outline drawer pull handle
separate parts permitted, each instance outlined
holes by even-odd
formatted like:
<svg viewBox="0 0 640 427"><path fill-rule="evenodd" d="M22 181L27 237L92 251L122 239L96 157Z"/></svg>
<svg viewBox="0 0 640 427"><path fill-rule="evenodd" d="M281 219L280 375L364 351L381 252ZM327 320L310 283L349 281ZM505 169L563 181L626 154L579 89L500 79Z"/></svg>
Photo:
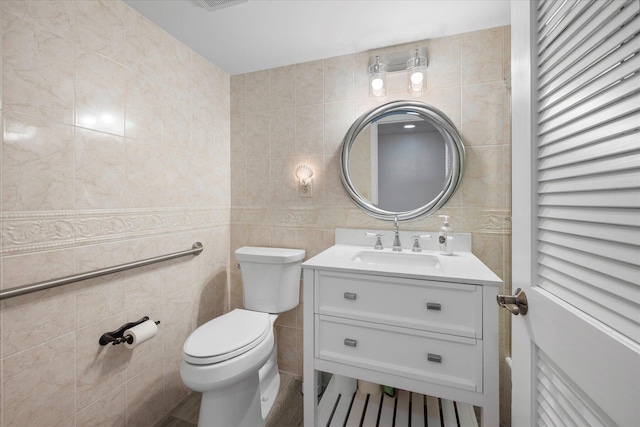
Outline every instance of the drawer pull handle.
<svg viewBox="0 0 640 427"><path fill-rule="evenodd" d="M345 346L356 347L357 343L357 340L353 339L346 338L345 340L344 338L344 344Z"/></svg>
<svg viewBox="0 0 640 427"><path fill-rule="evenodd" d="M356 298L356 293L349 292L345 292L344 294L344 298L350 300L355 300Z"/></svg>
<svg viewBox="0 0 640 427"><path fill-rule="evenodd" d="M435 310L440 311L441 309L441 304L439 303L433 303L427 302L427 309L430 310Z"/></svg>
<svg viewBox="0 0 640 427"><path fill-rule="evenodd" d="M430 362L442 363L442 356L440 355L428 353L427 358Z"/></svg>

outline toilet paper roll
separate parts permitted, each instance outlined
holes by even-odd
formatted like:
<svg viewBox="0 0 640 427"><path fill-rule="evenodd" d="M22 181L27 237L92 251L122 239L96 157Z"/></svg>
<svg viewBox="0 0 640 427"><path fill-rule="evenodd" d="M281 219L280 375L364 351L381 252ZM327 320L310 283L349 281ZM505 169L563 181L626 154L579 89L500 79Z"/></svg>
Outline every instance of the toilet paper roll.
<svg viewBox="0 0 640 427"><path fill-rule="evenodd" d="M134 348L140 344L154 337L157 333L157 326L154 321L148 320L144 322L131 328L126 330L123 334L124 337L131 336L131 343L125 340L125 346L128 348Z"/></svg>
<svg viewBox="0 0 640 427"><path fill-rule="evenodd" d="M348 395L355 393L357 388L357 380L353 378L348 377L334 374L334 384L335 388L339 394Z"/></svg>
<svg viewBox="0 0 640 427"><path fill-rule="evenodd" d="M382 386L379 384L361 380L357 381L358 385L358 389L364 394L367 394L376 395L382 392Z"/></svg>

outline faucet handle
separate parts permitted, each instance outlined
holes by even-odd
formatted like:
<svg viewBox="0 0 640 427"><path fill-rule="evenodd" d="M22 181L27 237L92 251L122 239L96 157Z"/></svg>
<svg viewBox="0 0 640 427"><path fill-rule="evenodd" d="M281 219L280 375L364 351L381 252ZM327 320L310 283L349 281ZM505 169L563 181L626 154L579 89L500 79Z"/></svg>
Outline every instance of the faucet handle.
<svg viewBox="0 0 640 427"><path fill-rule="evenodd" d="M383 248L382 242L381 241L381 237L385 234L378 232L364 232L365 236L372 237L376 237L376 242L374 248L374 249L378 250L382 250Z"/></svg>
<svg viewBox="0 0 640 427"><path fill-rule="evenodd" d="M414 239L414 243L412 249L413 252L420 252L423 250L422 249L419 242L420 239L431 239L432 235L431 234L419 235L417 234L412 236Z"/></svg>

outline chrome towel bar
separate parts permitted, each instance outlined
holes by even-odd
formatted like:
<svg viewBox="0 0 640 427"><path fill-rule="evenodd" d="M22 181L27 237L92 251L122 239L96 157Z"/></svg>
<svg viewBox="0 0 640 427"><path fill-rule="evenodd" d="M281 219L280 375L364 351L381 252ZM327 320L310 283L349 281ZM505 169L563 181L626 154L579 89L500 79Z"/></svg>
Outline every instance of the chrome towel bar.
<svg viewBox="0 0 640 427"><path fill-rule="evenodd" d="M199 241L193 244L191 249L128 263L68 276L17 287L2 291L0 291L0 300L2 300L14 297L71 283L89 279L122 271L144 266L181 257L188 255L199 255L203 250L203 246Z"/></svg>

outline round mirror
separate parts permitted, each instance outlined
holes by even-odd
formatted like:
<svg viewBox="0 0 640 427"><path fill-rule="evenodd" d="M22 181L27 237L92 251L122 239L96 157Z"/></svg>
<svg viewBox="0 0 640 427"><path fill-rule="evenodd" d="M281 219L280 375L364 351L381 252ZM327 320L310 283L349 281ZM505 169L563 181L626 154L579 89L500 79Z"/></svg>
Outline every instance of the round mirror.
<svg viewBox="0 0 640 427"><path fill-rule="evenodd" d="M406 101L395 101L377 107L365 113L354 122L346 134L342 143L340 158L341 180L349 196L363 211L378 219L391 220L396 216L401 220L413 219L434 213L453 195L461 180L465 156L462 138L449 118L436 108L420 102Z"/></svg>

